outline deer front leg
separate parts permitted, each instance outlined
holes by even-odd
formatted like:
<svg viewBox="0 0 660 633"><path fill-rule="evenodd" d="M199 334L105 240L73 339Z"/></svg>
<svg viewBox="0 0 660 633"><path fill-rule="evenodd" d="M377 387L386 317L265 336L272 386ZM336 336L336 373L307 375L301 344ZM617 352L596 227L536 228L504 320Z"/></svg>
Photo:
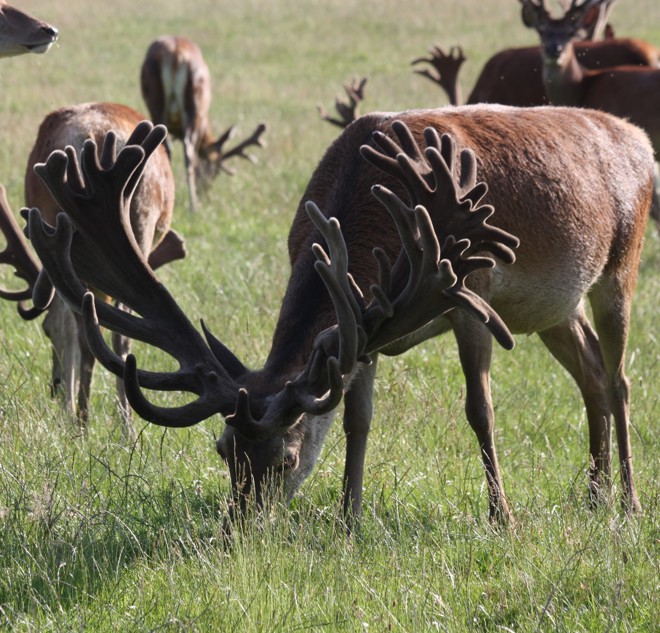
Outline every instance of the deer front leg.
<svg viewBox="0 0 660 633"><path fill-rule="evenodd" d="M362 508L362 492L367 441L373 414L373 390L378 358L374 354L372 364L362 367L353 381L345 396L345 402L343 426L346 438L346 457L343 481L343 515L349 534L359 524Z"/></svg>
<svg viewBox="0 0 660 633"><path fill-rule="evenodd" d="M486 473L489 495L489 519L493 522L504 524L513 522L505 496L500 473L494 439L494 415L490 387L490 368L492 352L492 338L487 328L466 315L456 313L451 320L458 346L460 360L466 383L466 395L465 408L467 419L476 435L479 444L481 457Z"/></svg>
<svg viewBox="0 0 660 633"><path fill-rule="evenodd" d="M76 396L78 392L80 381L79 371L81 366L81 358L78 322L75 315L58 296L55 296L49 307L43 323L43 328L52 345L52 357L53 361L51 379L51 393L53 397L63 396L65 409L73 416L77 416L76 405ZM85 418L78 416L78 420L83 430L87 422Z"/></svg>
<svg viewBox="0 0 660 633"><path fill-rule="evenodd" d="M85 335L81 317L78 315L74 315L77 324L78 346L80 351L79 356L79 375L77 415L81 425L86 428L89 420L89 400L91 392L91 386L95 361L96 360L87 342Z"/></svg>

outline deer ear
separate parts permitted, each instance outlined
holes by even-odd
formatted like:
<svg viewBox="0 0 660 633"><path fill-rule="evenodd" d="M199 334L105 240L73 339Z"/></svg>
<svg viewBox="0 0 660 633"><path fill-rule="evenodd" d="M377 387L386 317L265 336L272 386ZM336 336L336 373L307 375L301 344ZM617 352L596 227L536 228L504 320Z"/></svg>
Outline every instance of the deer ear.
<svg viewBox="0 0 660 633"><path fill-rule="evenodd" d="M527 5L523 5L521 12L522 21L524 25L528 28L535 28L535 19L534 21L535 14Z"/></svg>
<svg viewBox="0 0 660 633"><path fill-rule="evenodd" d="M521 12L522 21L524 25L528 28L536 28L538 21L538 9L525 0L520 0L522 5Z"/></svg>

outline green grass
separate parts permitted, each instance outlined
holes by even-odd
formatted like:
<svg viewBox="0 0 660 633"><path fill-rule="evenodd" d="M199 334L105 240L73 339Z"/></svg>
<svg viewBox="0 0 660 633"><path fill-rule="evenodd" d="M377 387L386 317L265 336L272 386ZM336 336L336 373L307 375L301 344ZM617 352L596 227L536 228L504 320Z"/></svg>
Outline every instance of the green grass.
<svg viewBox="0 0 660 633"><path fill-rule="evenodd" d="M95 378L90 433L84 438L48 396L50 352L39 322L22 323L11 304L0 303L0 627L21 631L595 631L632 632L658 630L660 478L656 429L660 411L660 351L657 338L660 242L649 227L632 319L627 369L632 382L632 440L643 515L630 520L619 513L616 504L592 513L586 503L587 426L577 389L535 338L518 338L515 352L496 351L493 372L499 452L517 527L499 533L488 526L486 489L475 440L463 416L463 381L452 336L430 342L402 357L382 360L377 383L376 417L367 460L363 534L347 541L336 521L343 456L341 425L336 423L318 468L291 505L237 536L230 549L222 541L221 527L230 480L212 444L224 423L217 417L189 430L169 431L143 424L137 445L122 445L112 377L99 368ZM174 154L178 191L174 227L186 236L190 257L159 275L194 320L201 317L248 363L257 367L265 359L288 272L286 237L296 204L319 158L338 131L318 119L317 102L329 108L345 80L368 74L364 111L441 105L446 101L437 88L412 73L408 62L435 44L462 44L468 58L461 77L465 95L487 57L504 46L536 43L535 35L521 26L515 0L449 2L376 0L199 1L194 3L116 0L110 3L25 1L19 5L59 26L60 43L46 55L0 60L2 127L0 178L16 211L21 205L24 165L41 119L50 109L74 102L113 99L143 109L138 84L139 68L148 43L161 33L184 33L199 42L214 74L214 100L211 117L218 130L234 122L245 135L261 120L269 123L268 144L255 166L241 165L236 177L220 177L198 215L188 215L180 145ZM660 5L654 0L625 0L612 16L618 33L660 42ZM137 345L140 361L149 362L149 351Z"/></svg>

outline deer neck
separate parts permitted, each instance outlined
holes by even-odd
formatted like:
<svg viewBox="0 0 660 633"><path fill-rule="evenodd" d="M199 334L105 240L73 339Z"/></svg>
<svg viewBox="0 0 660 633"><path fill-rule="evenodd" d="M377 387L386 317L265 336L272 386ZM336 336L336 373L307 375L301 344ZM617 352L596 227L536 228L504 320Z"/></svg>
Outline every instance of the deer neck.
<svg viewBox="0 0 660 633"><path fill-rule="evenodd" d="M561 56L557 59L544 57L543 74L543 82L546 93L552 105L573 106L580 106L583 100L583 84L585 76L585 70L580 64L575 54L573 44L569 43Z"/></svg>

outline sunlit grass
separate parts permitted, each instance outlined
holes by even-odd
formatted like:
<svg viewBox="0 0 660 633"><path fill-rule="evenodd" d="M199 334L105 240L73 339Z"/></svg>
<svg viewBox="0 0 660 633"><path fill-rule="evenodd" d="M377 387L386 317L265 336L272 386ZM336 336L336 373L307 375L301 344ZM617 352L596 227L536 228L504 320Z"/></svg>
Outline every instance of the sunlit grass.
<svg viewBox="0 0 660 633"><path fill-rule="evenodd" d="M50 352L39 322L22 323L11 304L0 303L0 627L22 631L538 631L654 631L658 621L659 450L656 429L660 415L658 327L660 241L649 227L632 321L627 368L632 386L632 440L643 515L630 519L619 513L618 466L615 459L613 503L595 512L587 508L587 425L577 389L535 338L518 339L514 352L495 351L493 374L499 453L516 526L496 531L487 522L487 493L474 436L463 416L463 380L453 337L446 336L398 358L381 360L365 482L363 530L357 538L347 539L337 518L344 447L340 423L330 433L321 462L292 505L237 531L229 546L221 530L230 479L212 444L224 423L217 417L188 430L168 431L135 420L141 436L135 445L124 445L114 399L114 380L100 368L95 377L90 430L86 437L48 396ZM46 55L0 60L3 122L0 177L16 212L21 205L24 165L40 121L51 108L82 101L113 99L143 110L137 77L147 43L162 33L182 33L198 41L213 71L212 123L218 131L235 122L243 135L263 120L269 124L268 143L256 165L241 164L235 177L220 177L197 215L188 214L181 147L173 147L178 190L174 227L186 236L190 256L158 274L195 322L201 317L249 366L259 366L265 359L288 274L286 234L305 184L337 130L319 120L316 104L330 108L344 80L368 74L364 111L439 106L446 101L437 88L412 73L408 62L435 44L462 44L468 57L461 79L465 95L486 58L500 47L535 43L535 35L522 27L514 0L447 2L377 0L201 2L53 2L26 0L20 6L59 26L60 43ZM616 32L660 42L660 5L650 0L627 0L614 10ZM156 362L158 355L137 344L139 363Z"/></svg>

